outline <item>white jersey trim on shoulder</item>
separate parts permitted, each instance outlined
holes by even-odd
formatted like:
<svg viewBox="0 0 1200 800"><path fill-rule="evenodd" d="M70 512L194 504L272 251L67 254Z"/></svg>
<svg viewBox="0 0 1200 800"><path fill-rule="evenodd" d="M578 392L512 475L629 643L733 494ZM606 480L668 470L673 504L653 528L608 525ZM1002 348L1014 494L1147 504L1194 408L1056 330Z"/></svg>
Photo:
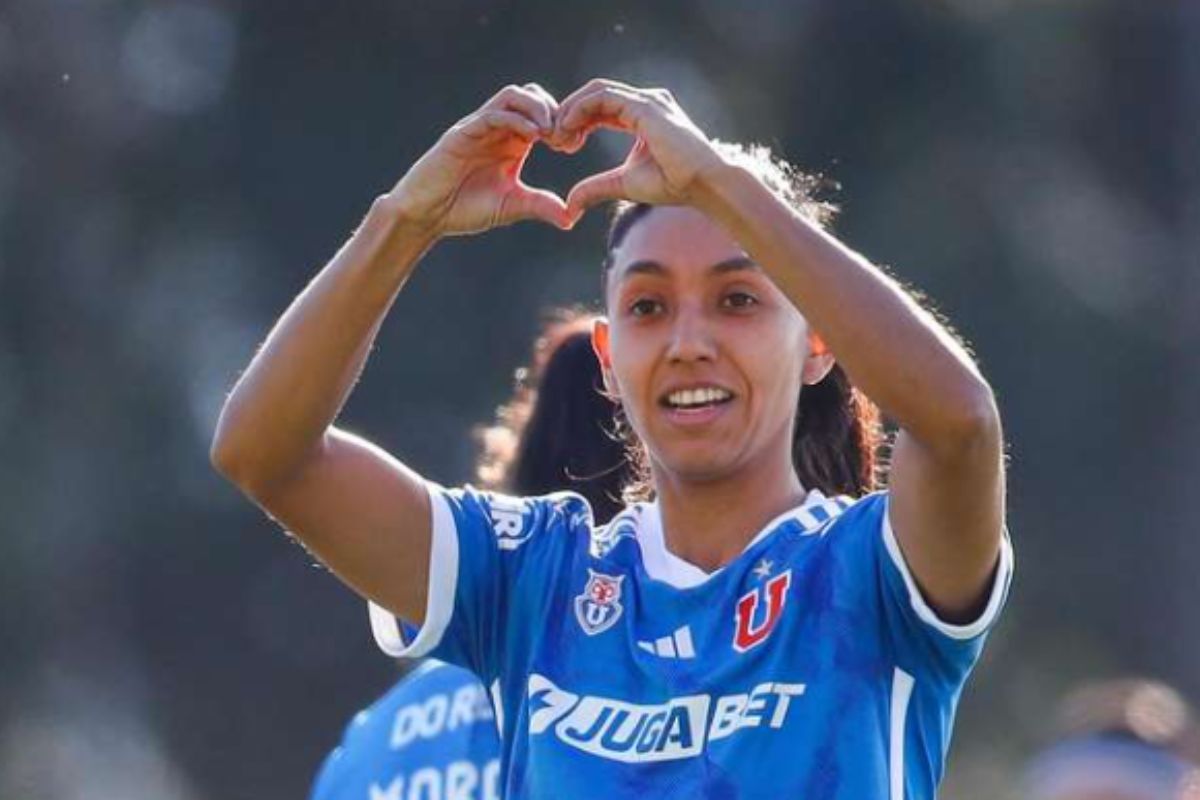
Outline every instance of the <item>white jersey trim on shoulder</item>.
<svg viewBox="0 0 1200 800"><path fill-rule="evenodd" d="M431 550L425 620L412 643L406 643L397 620L391 612L373 603L369 603L369 613L372 630L377 645L388 655L398 658L414 658L424 656L439 644L449 624L453 609L459 566L459 543L453 514L439 487L428 482L426 488L429 496L432 515Z"/></svg>
<svg viewBox="0 0 1200 800"><path fill-rule="evenodd" d="M906 728L908 710L915 683L913 676L896 666L893 675L890 712L889 763L889 800L905 800Z"/></svg>
<svg viewBox="0 0 1200 800"><path fill-rule="evenodd" d="M663 582L677 589L689 589L701 585L719 573L720 569L710 573L670 552L665 543L660 510L656 502L640 506L641 513L633 516L636 523L637 540L642 554L643 567L650 578ZM815 535L825 532L828 523L839 516L850 504L849 499L840 497L829 498L816 488L808 492L802 504L779 515L766 524L744 548L743 553L770 535L786 522L795 520L803 527L802 535Z"/></svg>
<svg viewBox="0 0 1200 800"><path fill-rule="evenodd" d="M989 629L999 615L1013 573L1013 551L1007 530L1003 531L999 560L987 604L978 618L970 623L959 625L943 621L928 604L921 592L908 566L891 525L889 507L885 504L882 525L882 533L889 556L903 578L913 610L924 623L947 637L958 640L967 640L975 638Z"/></svg>

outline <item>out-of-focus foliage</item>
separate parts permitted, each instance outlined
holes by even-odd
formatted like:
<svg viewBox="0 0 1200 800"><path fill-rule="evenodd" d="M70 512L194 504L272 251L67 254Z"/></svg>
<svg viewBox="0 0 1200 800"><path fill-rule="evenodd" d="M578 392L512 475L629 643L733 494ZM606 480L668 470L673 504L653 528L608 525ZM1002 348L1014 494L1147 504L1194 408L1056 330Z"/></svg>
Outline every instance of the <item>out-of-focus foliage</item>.
<svg viewBox="0 0 1200 800"><path fill-rule="evenodd" d="M800 164L841 181L842 236L928 295L970 341L998 392L1011 442L1011 526L1020 558L1014 601L965 699L944 798L1013 798L1015 769L1047 733L1046 707L1077 679L1139 670L1200 691L1194 454L1200 446L1200 10L1193 0L769 0L638 3L255 0L5 0L0 6L0 629L0 796L15 800L297 798L350 714L385 687L395 668L371 647L362 605L210 471L206 451L220 401L276 315L343 241L367 207L442 130L505 83L536 80L560 96L596 74L669 87L711 135L770 142ZM400 298L344 420L443 483L467 480L474 452L467 431L503 399L545 305L597 298L602 218L598 213L569 235L531 225L439 245ZM573 160L537 152L529 178L564 191L578 177L619 160L626 140L605 134Z"/></svg>

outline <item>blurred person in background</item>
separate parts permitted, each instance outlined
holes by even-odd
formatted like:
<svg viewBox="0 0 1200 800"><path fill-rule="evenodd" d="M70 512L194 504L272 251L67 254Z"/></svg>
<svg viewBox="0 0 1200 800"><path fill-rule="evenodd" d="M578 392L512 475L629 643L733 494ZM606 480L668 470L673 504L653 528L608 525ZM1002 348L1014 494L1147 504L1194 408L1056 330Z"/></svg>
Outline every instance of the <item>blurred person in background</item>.
<svg viewBox="0 0 1200 800"><path fill-rule="evenodd" d="M1063 701L1057 714L1061 739L1034 758L1024 776L1022 796L1031 800L1200 800L1200 740L1191 707L1175 689L1153 680L1128 679L1092 683L1072 691Z"/></svg>
<svg viewBox="0 0 1200 800"><path fill-rule="evenodd" d="M668 92L596 79L559 102L538 85L509 86L451 128L368 213L359 229L282 316L226 401L211 450L216 467L290 530L350 585L379 606L377 638L395 656L430 655L468 667L496 691L503 713L502 791L508 798L709 797L932 798L941 778L958 698L1006 599L1013 560L1004 530L1003 436L992 391L961 344L892 279L823 230L829 209L810 200L811 182L763 151L710 141ZM439 240L533 218L569 230L588 206L621 200L604 259L607 320L594 328L593 343L634 452L642 457L645 497L599 528L581 496L517 497L437 486L364 439L334 426L387 310L425 252ZM635 138L624 164L578 182L566 199L521 183L520 170L535 142L573 153L600 128L615 128ZM878 409L897 423L887 492L877 490ZM420 627L404 645L381 624L388 613Z"/></svg>
<svg viewBox="0 0 1200 800"><path fill-rule="evenodd" d="M518 370L513 397L496 411L495 423L476 432L482 450L476 474L482 488L530 495L571 489L588 499L602 525L620 509L621 489L627 477L623 447L613 435L613 403L603 395L602 376L591 343L592 316L569 308L552 310L534 347L530 366ZM464 800L499 800L499 741L494 713L486 688L469 671L431 659L405 664L409 670L394 687L350 722L339 745L325 760L312 787L311 800L372 800L376 798L440 797Z"/></svg>
<svg viewBox="0 0 1200 800"><path fill-rule="evenodd" d="M574 308L559 308L548 312L542 334L536 339L531 366L518 370L513 398L497 410L495 423L475 431L482 450L476 476L481 488L521 495L541 495L566 490L582 494L588 501L597 524L605 524L623 507L622 492L631 477L621 440L615 435L613 402L604 394L603 379L590 339L596 316Z"/></svg>

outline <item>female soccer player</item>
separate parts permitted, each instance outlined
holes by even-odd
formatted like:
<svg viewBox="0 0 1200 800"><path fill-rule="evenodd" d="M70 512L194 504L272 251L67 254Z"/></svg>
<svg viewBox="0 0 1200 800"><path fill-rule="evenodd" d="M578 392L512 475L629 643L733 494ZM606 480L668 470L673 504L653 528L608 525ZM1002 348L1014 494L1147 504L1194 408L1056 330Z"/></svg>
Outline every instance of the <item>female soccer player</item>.
<svg viewBox="0 0 1200 800"><path fill-rule="evenodd" d="M498 689L503 717L506 797L680 797L931 798L940 777L957 698L1006 594L1012 559L1003 534L1004 494L1001 428L991 390L960 345L889 278L827 233L762 158L716 144L702 133L668 93L596 79L559 102L538 86L508 87L450 129L370 211L360 228L284 314L228 399L213 443L215 465L298 536L351 586L421 630L404 651L464 664ZM440 238L535 218L568 230L588 206L615 198L644 206L613 231L606 269L607 323L595 326L594 345L610 391L645 450L654 502L633 505L602 529L593 529L585 502L569 495L520 499L434 486L372 445L332 426L391 301L424 252ZM624 164L576 184L566 201L520 181L520 167L536 141L570 153L602 126L627 131L636 140ZM861 438L847 418L855 396L836 386L835 353L845 374L898 424L888 492L835 498L847 475L863 490ZM843 397L843 413L808 413L812 392Z"/></svg>

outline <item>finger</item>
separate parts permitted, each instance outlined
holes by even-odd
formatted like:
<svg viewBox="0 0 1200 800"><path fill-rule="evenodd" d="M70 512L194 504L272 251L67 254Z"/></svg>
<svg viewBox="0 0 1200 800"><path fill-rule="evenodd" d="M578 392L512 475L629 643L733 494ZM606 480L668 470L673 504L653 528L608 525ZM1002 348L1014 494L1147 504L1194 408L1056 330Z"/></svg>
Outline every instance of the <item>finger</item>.
<svg viewBox="0 0 1200 800"><path fill-rule="evenodd" d="M615 87L625 88L615 82L607 79L592 79L571 94L559 104L554 131L546 141L550 147L560 152L573 153L582 148L586 141L587 132L578 130L568 132L563 125L563 120L570 110L583 99L606 89Z"/></svg>
<svg viewBox="0 0 1200 800"><path fill-rule="evenodd" d="M637 92L648 99L664 106L678 106L678 101L670 90L664 87L655 87L638 89Z"/></svg>
<svg viewBox="0 0 1200 800"><path fill-rule="evenodd" d="M618 116L592 116L584 121L577 129L570 131L559 131L550 139L545 142L554 150L567 154L574 154L583 148L592 132L601 128L614 130L635 135L638 131L636 126L632 127Z"/></svg>
<svg viewBox="0 0 1200 800"><path fill-rule="evenodd" d="M526 140L532 140L539 136L540 130L536 122L519 113L505 110L488 110L478 112L464 120L459 129L466 136L473 139L481 139L498 131L508 132Z"/></svg>
<svg viewBox="0 0 1200 800"><path fill-rule="evenodd" d="M540 102L541 106L547 111L542 131L544 135L550 135L554 128L559 109L559 103L546 89L539 84L533 82L522 85L524 89Z"/></svg>
<svg viewBox="0 0 1200 800"><path fill-rule="evenodd" d="M540 99L549 111L550 119L549 126L542 130L542 141L552 148L556 150L554 139L558 116L560 112L560 105L557 99L553 97L548 90L536 83L530 83L523 85L526 89Z"/></svg>
<svg viewBox="0 0 1200 800"><path fill-rule="evenodd" d="M559 120L566 116L572 108L578 105L585 100L600 94L608 93L623 96L627 98L638 98L643 91L629 85L609 79L593 79L559 103Z"/></svg>
<svg viewBox="0 0 1200 800"><path fill-rule="evenodd" d="M625 168L620 166L583 179L572 188L567 199L567 210L569 218L576 219L585 211L595 205L603 202L625 198L624 183Z"/></svg>
<svg viewBox="0 0 1200 800"><path fill-rule="evenodd" d="M615 80L602 78L596 78L590 80L565 98L559 103L561 109L573 104L583 97L605 89L615 89L627 92L634 93L638 91L635 87Z"/></svg>
<svg viewBox="0 0 1200 800"><path fill-rule="evenodd" d="M571 227L566 203L557 195L547 190L537 189L521 184L505 199L501 222L507 223L522 220L541 220L562 229Z"/></svg>
<svg viewBox="0 0 1200 800"><path fill-rule="evenodd" d="M586 141L586 137L580 133L567 134L556 129L547 137L542 140L544 144L552 150L566 154L573 154L582 148Z"/></svg>
<svg viewBox="0 0 1200 800"><path fill-rule="evenodd" d="M636 94L618 88L606 87L580 98L570 105L561 105L557 129L560 133L569 134L587 126L594 119L602 118L607 120L609 127L616 127L626 130L634 130L645 106L645 100Z"/></svg>
<svg viewBox="0 0 1200 800"><path fill-rule="evenodd" d="M537 91L524 87L510 85L501 90L484 105L482 110L500 109L519 113L527 117L535 123L544 134L553 130L555 106Z"/></svg>
<svg viewBox="0 0 1200 800"><path fill-rule="evenodd" d="M639 135L642 129L639 121L632 124L619 114L613 115L598 114L585 117L574 130L557 129L545 142L554 150L568 154L574 154L584 147L592 132L601 128L605 128L635 135Z"/></svg>
<svg viewBox="0 0 1200 800"><path fill-rule="evenodd" d="M557 99L546 89L539 84L531 82L523 85L523 87L546 103L552 112L556 113L560 105Z"/></svg>

